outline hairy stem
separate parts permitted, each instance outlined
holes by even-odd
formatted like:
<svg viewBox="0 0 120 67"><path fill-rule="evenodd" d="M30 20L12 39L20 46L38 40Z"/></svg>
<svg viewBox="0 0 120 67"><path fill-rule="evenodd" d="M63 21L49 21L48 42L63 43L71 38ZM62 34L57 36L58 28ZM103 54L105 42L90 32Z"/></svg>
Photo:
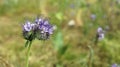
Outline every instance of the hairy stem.
<svg viewBox="0 0 120 67"><path fill-rule="evenodd" d="M29 60L30 50L32 42L31 40L28 46L27 54L26 59L26 67L29 67Z"/></svg>

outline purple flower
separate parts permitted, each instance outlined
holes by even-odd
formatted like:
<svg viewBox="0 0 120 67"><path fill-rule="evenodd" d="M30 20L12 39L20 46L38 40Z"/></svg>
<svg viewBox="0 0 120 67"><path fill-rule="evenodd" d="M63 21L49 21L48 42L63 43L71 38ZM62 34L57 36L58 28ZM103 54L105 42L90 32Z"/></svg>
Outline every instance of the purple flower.
<svg viewBox="0 0 120 67"><path fill-rule="evenodd" d="M50 23L49 25L49 21L45 19L43 21L39 23L39 30L42 30L40 31L46 33L47 31L48 34L52 34L53 32L53 27Z"/></svg>
<svg viewBox="0 0 120 67"><path fill-rule="evenodd" d="M45 19L43 23L45 24L43 25L50 25L48 20Z"/></svg>
<svg viewBox="0 0 120 67"><path fill-rule="evenodd" d="M49 22L47 19L43 19L43 21L39 23L38 29L40 30L40 36L39 34L38 39L43 40L49 39L49 35L50 37L51 33L52 35L54 30L53 27Z"/></svg>
<svg viewBox="0 0 120 67"><path fill-rule="evenodd" d="M36 38L38 38L40 40L44 40L49 39L50 35L53 34L54 28L54 26L50 24L48 19L41 17L39 19L38 17L35 21L35 23L30 23L28 20L23 26L23 34L24 38L28 40L32 40Z"/></svg>
<svg viewBox="0 0 120 67"><path fill-rule="evenodd" d="M29 31L27 32L31 31L32 27L30 22L28 20L23 26L23 30L25 31Z"/></svg>
<svg viewBox="0 0 120 67"><path fill-rule="evenodd" d="M102 33L103 30L100 26L97 30L97 33Z"/></svg>
<svg viewBox="0 0 120 67"><path fill-rule="evenodd" d="M46 25L44 21L43 21L39 23L39 29L42 30L45 26Z"/></svg>
<svg viewBox="0 0 120 67"><path fill-rule="evenodd" d="M104 39L104 33L100 33L102 34L99 34L98 40L100 40Z"/></svg>
<svg viewBox="0 0 120 67"><path fill-rule="evenodd" d="M117 67L117 64L114 64L110 67Z"/></svg>
<svg viewBox="0 0 120 67"><path fill-rule="evenodd" d="M48 31L49 34L53 34L54 28L53 30L53 26L49 28Z"/></svg>
<svg viewBox="0 0 120 67"><path fill-rule="evenodd" d="M44 31L50 34L53 34L53 26L49 25L44 27Z"/></svg>
<svg viewBox="0 0 120 67"><path fill-rule="evenodd" d="M36 17L35 23L37 24L41 24L39 23L43 22L43 18L41 17L37 18Z"/></svg>
<svg viewBox="0 0 120 67"><path fill-rule="evenodd" d="M97 19L96 18L96 15L95 14L91 14L90 18L93 20Z"/></svg>
<svg viewBox="0 0 120 67"><path fill-rule="evenodd" d="M33 31L37 29L37 24L33 23L31 25Z"/></svg>
<svg viewBox="0 0 120 67"><path fill-rule="evenodd" d="M104 32L102 28L100 26L97 30L97 34L98 38L97 36L98 40L100 40L104 39Z"/></svg>

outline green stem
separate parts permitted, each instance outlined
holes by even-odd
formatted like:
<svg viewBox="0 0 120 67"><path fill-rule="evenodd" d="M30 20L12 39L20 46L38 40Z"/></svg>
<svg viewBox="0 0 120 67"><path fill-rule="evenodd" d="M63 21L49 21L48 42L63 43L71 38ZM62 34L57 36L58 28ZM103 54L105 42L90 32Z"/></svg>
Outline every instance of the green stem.
<svg viewBox="0 0 120 67"><path fill-rule="evenodd" d="M26 67L29 67L29 58L31 45L32 41L31 40L28 46L27 54L26 59Z"/></svg>
<svg viewBox="0 0 120 67"><path fill-rule="evenodd" d="M93 59L94 51L90 45L88 46L90 50L89 60L88 63L88 67L92 67Z"/></svg>

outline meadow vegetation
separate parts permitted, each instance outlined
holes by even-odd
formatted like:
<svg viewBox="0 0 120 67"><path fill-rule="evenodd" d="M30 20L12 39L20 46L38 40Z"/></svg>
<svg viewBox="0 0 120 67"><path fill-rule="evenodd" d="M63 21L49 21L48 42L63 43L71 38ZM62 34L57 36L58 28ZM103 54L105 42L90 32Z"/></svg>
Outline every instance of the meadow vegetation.
<svg viewBox="0 0 120 67"><path fill-rule="evenodd" d="M26 41L26 40L23 39L22 32L22 26L25 22L26 20L30 20L34 22L35 18L38 16L43 15L49 18L51 24L57 25L56 26L56 30L55 30L53 35L51 36L49 40L43 41L35 40L32 45L29 60L29 67L56 67L54 66L61 67L111 67L112 64L116 64L120 65L120 18L120 0L0 0L0 67L24 67L26 63L25 64L26 52L27 50L24 45ZM95 40L98 27L102 27L103 28L105 32L105 36L103 40L97 42L97 44L94 43Z"/></svg>

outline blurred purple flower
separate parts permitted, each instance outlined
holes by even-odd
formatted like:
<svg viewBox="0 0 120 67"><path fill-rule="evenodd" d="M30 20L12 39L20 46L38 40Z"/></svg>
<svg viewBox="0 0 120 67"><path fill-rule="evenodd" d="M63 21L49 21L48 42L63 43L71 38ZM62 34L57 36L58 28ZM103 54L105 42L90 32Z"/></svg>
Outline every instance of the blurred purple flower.
<svg viewBox="0 0 120 67"><path fill-rule="evenodd" d="M98 40L100 40L104 39L104 31L100 26L97 30L97 36Z"/></svg>
<svg viewBox="0 0 120 67"><path fill-rule="evenodd" d="M96 15L95 14L91 14L90 18L93 20L97 19L96 18Z"/></svg>
<svg viewBox="0 0 120 67"><path fill-rule="evenodd" d="M75 8L75 4L70 4L70 8L74 9Z"/></svg>
<svg viewBox="0 0 120 67"><path fill-rule="evenodd" d="M104 39L104 33L100 33L102 34L99 34L98 40L100 40Z"/></svg>
<svg viewBox="0 0 120 67"><path fill-rule="evenodd" d="M101 33L103 30L100 26L97 30L97 33Z"/></svg>
<svg viewBox="0 0 120 67"><path fill-rule="evenodd" d="M114 64L110 67L117 67L117 64Z"/></svg>

